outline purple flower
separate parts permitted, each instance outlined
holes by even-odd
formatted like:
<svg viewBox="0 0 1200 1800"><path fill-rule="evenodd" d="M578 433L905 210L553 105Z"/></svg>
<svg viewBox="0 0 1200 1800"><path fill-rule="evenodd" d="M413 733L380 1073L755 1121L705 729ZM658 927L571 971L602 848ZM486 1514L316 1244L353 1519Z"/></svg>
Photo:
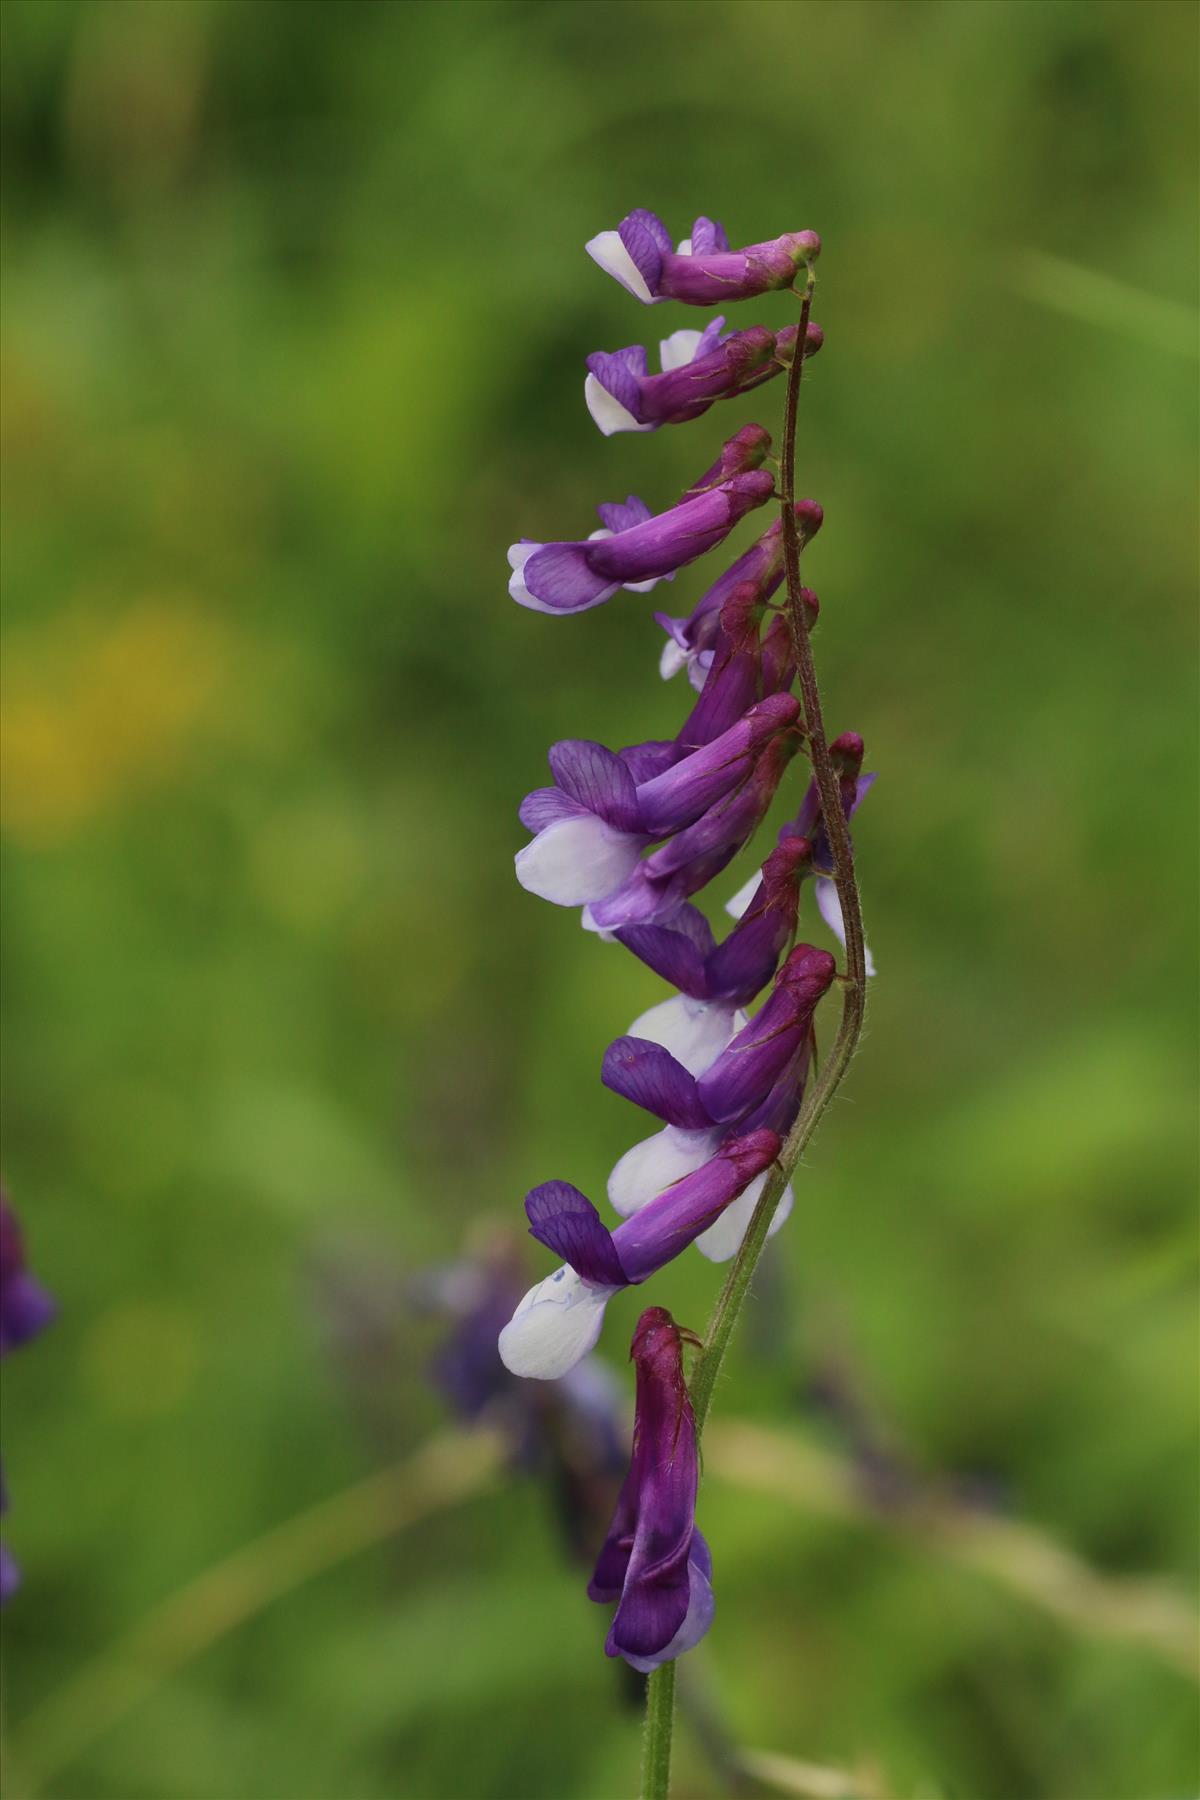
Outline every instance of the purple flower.
<svg viewBox="0 0 1200 1800"><path fill-rule="evenodd" d="M696 219L690 236L675 248L663 222L651 212L639 208L627 215L616 230L605 230L586 244L587 254L646 305L670 299L703 306L722 304L793 285L798 270L818 257L821 241L814 231L792 233L731 252L723 226L704 217Z"/></svg>
<svg viewBox="0 0 1200 1800"><path fill-rule="evenodd" d="M52 1297L29 1273L26 1267L22 1234L17 1219L6 1198L0 1190L0 1355L7 1354L36 1335L55 1317L57 1309Z"/></svg>
<svg viewBox="0 0 1200 1800"><path fill-rule="evenodd" d="M627 1217L637 1213L658 1191L708 1161L731 1131L739 1134L751 1125L787 1130L803 1096L811 1048L813 1010L832 979L832 958L806 947L798 947L778 975L776 991L752 1021L727 1001L698 1002L686 996L660 1004L634 1022L629 1035L610 1044L601 1073L606 1085L663 1119L663 1130L631 1147L618 1161L608 1179L608 1198L616 1211ZM697 1248L712 1261L725 1261L737 1251L765 1182L762 1175L696 1240ZM750 971L768 939L759 924L775 929L770 902L756 903L748 923L745 968ZM771 1221L771 1235L783 1227L795 1198L789 1183ZM784 919L795 909L795 898L779 907ZM771 878L789 879L776 865ZM733 1110L740 1109L741 1118L730 1122ZM735 945L736 932L725 943Z"/></svg>
<svg viewBox="0 0 1200 1800"><path fill-rule="evenodd" d="M655 1307L643 1312L633 1336L630 1355L636 1366L636 1409L631 1464L587 1592L598 1604L618 1603L605 1646L608 1656L620 1656L644 1674L693 1648L710 1628L714 1614L711 1556L694 1520L699 1475L695 1422L682 1368L682 1343L697 1340L681 1332L666 1309Z"/></svg>
<svg viewBox="0 0 1200 1800"><path fill-rule="evenodd" d="M26 1266L22 1232L4 1193L0 1188L0 1355L6 1355L34 1337L55 1317L57 1309L51 1297L29 1273ZM4 1602L19 1585L20 1577L18 1566L8 1551L0 1545L0 1603ZM7 1511L7 1492L0 1472L0 1513Z"/></svg>
<svg viewBox="0 0 1200 1800"><path fill-rule="evenodd" d="M753 773L766 745L793 725L799 709L792 695L774 694L751 708L721 736L682 757L672 745L642 745L618 754L588 740L562 740L548 754L556 785L533 791L520 806L520 820L536 835L514 858L518 880L527 890L560 905L582 905L600 901L623 887L638 865L644 847L692 825Z"/></svg>
<svg viewBox="0 0 1200 1800"><path fill-rule="evenodd" d="M602 505L597 509L605 529L586 540L541 544L524 540L509 549L509 560L514 572L509 584L510 595L521 604L542 612L571 613L586 610L607 600L623 585L642 591L718 545L746 513L768 501L775 487L771 473L743 462L739 471L687 495L675 506L654 517L635 495L623 505Z"/></svg>
<svg viewBox="0 0 1200 1800"><path fill-rule="evenodd" d="M587 904L582 917L585 928L611 934L627 926L668 921L691 895L697 892L725 868L754 833L770 805L784 771L800 743L795 731L781 731L767 743L750 775L734 793L718 801L701 818L638 862L625 881L604 899Z"/></svg>
<svg viewBox="0 0 1200 1800"><path fill-rule="evenodd" d="M699 417L716 401L745 393L778 375L793 357L799 328L790 326L777 333L760 326L741 332L723 332L724 319L718 316L702 331L681 329L660 343L662 374L649 375L647 352L643 346L631 346L612 353L596 352L588 357L584 399L594 421L605 436L625 431L646 432ZM818 353L824 340L820 326L810 322L806 340L806 358Z"/></svg>
<svg viewBox="0 0 1200 1800"><path fill-rule="evenodd" d="M752 583L761 602L769 600L783 581L784 569L781 523L776 519L762 536L707 590L687 617L677 617L661 612L653 616L668 636L658 664L664 680L686 667L693 686L702 690L724 606L735 593ZM819 532L824 518L823 508L811 499L796 501L795 510L803 546ZM817 612L816 595L803 589L811 627Z"/></svg>
<svg viewBox="0 0 1200 1800"><path fill-rule="evenodd" d="M727 1140L714 1156L651 1201L610 1233L591 1201L569 1182L552 1181L530 1191L525 1201L531 1234L563 1258L563 1267L529 1291L498 1338L501 1358L514 1375L556 1380L591 1350L598 1338L608 1300L621 1288L642 1282L676 1256L711 1224L777 1156L780 1140L773 1131L761 1130Z"/></svg>

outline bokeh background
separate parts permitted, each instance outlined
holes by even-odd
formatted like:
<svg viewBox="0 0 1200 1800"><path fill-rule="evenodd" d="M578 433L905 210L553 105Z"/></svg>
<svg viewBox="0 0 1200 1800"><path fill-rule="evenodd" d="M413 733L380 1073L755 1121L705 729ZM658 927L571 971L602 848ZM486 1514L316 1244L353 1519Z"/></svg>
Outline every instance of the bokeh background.
<svg viewBox="0 0 1200 1800"><path fill-rule="evenodd" d="M515 885L516 807L560 735L621 743L673 732L685 695L658 682L651 606L636 596L557 624L506 599L508 542L586 532L594 502L635 491L664 506L739 422L780 416L778 385L677 431L601 440L581 405L582 356L697 321L681 307L645 313L583 255L583 240L644 204L682 233L698 211L725 219L737 243L811 225L825 240L816 311L828 338L804 394L799 476L828 519L805 567L824 602L817 647L831 725L861 729L880 780L856 832L877 978L862 1058L815 1147L716 1406L796 1453L773 1493L715 1435L700 1515L716 1554L720 1609L680 1729L678 1793L727 1792L742 1748L848 1771L844 1792L998 1800L1145 1800L1195 1791L1196 1332L1194 1302L1195 8L1177 3L346 3L8 0L4 7L4 1173L61 1319L4 1371L5 1532L26 1576L3 1627L6 1793L144 1800L611 1800L634 1790L640 1718L534 1472L463 1475L461 1495L422 1508L407 1459L454 1424L426 1373L443 1327L410 1305L416 1279L519 1220L526 1187L561 1174L595 1195L639 1124L596 1080L603 1045L663 991L654 977ZM912 1515L958 1502L1012 1527L990 1575ZM701 1327L718 1277L691 1256L656 1281L654 1297ZM396 1464L396 1502L356 1536L358 1484ZM601 1350L622 1389L635 1293L614 1304ZM782 325L795 303L777 295L736 318ZM679 612L712 574L701 566L668 591Z"/></svg>

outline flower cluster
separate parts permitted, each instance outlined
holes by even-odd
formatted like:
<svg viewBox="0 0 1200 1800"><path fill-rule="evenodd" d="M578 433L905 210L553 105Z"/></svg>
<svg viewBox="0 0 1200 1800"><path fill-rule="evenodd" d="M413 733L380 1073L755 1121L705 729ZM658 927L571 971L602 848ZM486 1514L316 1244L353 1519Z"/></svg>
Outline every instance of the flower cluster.
<svg viewBox="0 0 1200 1800"><path fill-rule="evenodd" d="M40 1333L55 1316L56 1308L50 1296L28 1271L20 1227L4 1193L0 1188L0 1357L5 1356ZM0 1602L6 1601L20 1583L19 1569L7 1549L0 1544ZM0 1471L0 1512L7 1510L7 1491Z"/></svg>
<svg viewBox="0 0 1200 1800"><path fill-rule="evenodd" d="M564 739L549 750L551 783L528 794L519 811L531 840L516 854L516 877L527 890L560 906L580 908L584 927L631 952L676 989L607 1047L600 1071L604 1084L655 1118L660 1128L619 1158L607 1194L622 1222L610 1230L586 1195L562 1179L536 1186L525 1200L531 1234L561 1258L561 1266L527 1294L499 1335L500 1357L512 1373L544 1380L565 1377L596 1344L610 1297L647 1279L692 1243L716 1262L734 1255L802 1100L814 1053L814 1013L837 973L833 954L796 939L803 882L812 880L819 914L844 942L828 837L815 781L748 886L728 904L737 922L720 943L694 901L753 838L808 731L797 698L793 626L772 601L784 578L783 520L777 516L682 616L654 615L665 636L659 667L664 680L686 669L694 701L676 736L613 750L589 739ZM711 1562L695 1526L696 1434L682 1373L683 1334L661 1307L648 1309L633 1336L638 1399L633 1461L589 1592L618 1604L607 1650L646 1670L698 1642L712 1618ZM722 544L740 521L777 498L768 431L748 423L725 441L716 460L674 504L656 513L638 496L597 507L602 528L581 539L513 544L509 593L523 606L545 613L582 613L626 589L644 594ZM640 345L587 357L585 404L604 435L688 422L817 352L824 336L804 311L805 329L725 331L721 316L702 331L679 330L661 343L661 373L653 375ZM677 247L655 215L639 210L586 245L591 257L644 303L726 304L791 285L820 250L816 233L800 232L732 251L721 226L701 217ZM862 775L862 739L848 733L831 747L847 820L874 778ZM801 499L793 507L801 547L822 527L821 506ZM818 600L807 588L792 600L815 622ZM787 1191L772 1221L777 1229L792 1206Z"/></svg>

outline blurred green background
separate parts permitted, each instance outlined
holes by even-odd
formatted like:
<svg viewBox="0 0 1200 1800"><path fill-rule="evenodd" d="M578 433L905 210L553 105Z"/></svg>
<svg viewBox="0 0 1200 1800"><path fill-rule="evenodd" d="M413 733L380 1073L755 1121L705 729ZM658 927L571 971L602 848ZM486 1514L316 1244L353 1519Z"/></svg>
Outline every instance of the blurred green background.
<svg viewBox="0 0 1200 1800"><path fill-rule="evenodd" d="M126 1704L124 1639L149 1610L248 1542L418 1447L448 1419L424 1372L437 1332L386 1299L558 1174L594 1194L641 1126L596 1080L603 1045L664 991L654 977L515 885L516 807L560 735L623 743L674 732L686 695L654 672L660 638L640 597L559 623L510 604L504 550L513 538L583 535L595 502L637 492L661 509L746 418L779 419L778 384L677 431L602 440L582 408L583 355L699 322L686 308L644 311L589 262L583 240L646 205L681 235L699 211L724 219L736 244L813 226L824 238L816 312L828 335L803 399L799 477L828 520L805 565L824 602L817 649L832 729L860 728L881 779L856 831L877 978L862 1058L815 1146L715 1411L844 1453L804 1394L832 1357L923 1478L984 1477L1003 1506L1111 1578L1161 1577L1177 1609L1195 1601L1196 1449L1193 825L1196 11L1189 3L276 3L272 0L7 0L2 12L5 129L4 1170L39 1272L62 1302L54 1331L4 1368L5 1531L26 1578L5 1619L6 1793L97 1800L611 1799L634 1790L640 1720L534 1479L512 1478L304 1579ZM1065 1618L904 1538L889 1519L829 1519L710 1474L699 1513L717 1559L719 1619L695 1671L732 1742L844 1768L872 1760L891 1793L987 1800L1150 1800L1196 1789L1195 1681L1133 1632ZM330 1348L327 1271L357 1271L385 1321L368 1404ZM700 1328L719 1277L691 1256L656 1280L653 1296ZM683 1724L677 1792L722 1792L701 1732ZM639 1295L613 1305L602 1351L619 1374ZM787 322L795 303L785 294L739 310L737 324ZM719 563L661 592L685 611Z"/></svg>

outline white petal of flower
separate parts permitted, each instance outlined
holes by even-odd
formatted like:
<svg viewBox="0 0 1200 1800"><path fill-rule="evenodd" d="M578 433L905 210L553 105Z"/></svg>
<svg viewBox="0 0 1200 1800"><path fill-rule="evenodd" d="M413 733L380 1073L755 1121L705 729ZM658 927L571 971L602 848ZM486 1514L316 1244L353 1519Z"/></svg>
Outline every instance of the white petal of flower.
<svg viewBox="0 0 1200 1800"><path fill-rule="evenodd" d="M629 1028L629 1035L644 1038L663 1046L694 1076L701 1076L722 1052L740 1025L735 1023L739 1018L743 1024L746 1019L727 1003L698 1001L684 995L677 995L654 1006L638 1017Z"/></svg>
<svg viewBox="0 0 1200 1800"><path fill-rule="evenodd" d="M683 668L687 660L687 654L672 637L668 637L660 655L659 670L662 680L669 680Z"/></svg>
<svg viewBox="0 0 1200 1800"><path fill-rule="evenodd" d="M631 413L589 372L585 379L585 401L590 414L604 436L609 436L621 432L647 432L654 429L653 424L639 424Z"/></svg>
<svg viewBox="0 0 1200 1800"><path fill-rule="evenodd" d="M638 593L650 593L660 580L673 578L668 575L654 577L648 580L640 582L630 582L623 584L627 591Z"/></svg>
<svg viewBox="0 0 1200 1800"><path fill-rule="evenodd" d="M822 917L841 945L845 947L845 929L842 908L834 881L826 877L818 877L815 883L817 905ZM864 944L866 976L873 977L876 973L876 967L868 945Z"/></svg>
<svg viewBox="0 0 1200 1800"><path fill-rule="evenodd" d="M522 1377L548 1380L560 1378L594 1347L601 1329L606 1303L616 1289L589 1284L566 1264L527 1293L498 1338L500 1359L511 1372Z"/></svg>
<svg viewBox="0 0 1200 1800"><path fill-rule="evenodd" d="M690 237L682 240L678 243L676 254L683 256L689 256L693 255L692 240Z"/></svg>
<svg viewBox="0 0 1200 1800"><path fill-rule="evenodd" d="M736 920L743 918L751 903L761 881L761 873L755 873L725 904L725 911Z"/></svg>
<svg viewBox="0 0 1200 1800"><path fill-rule="evenodd" d="M702 335L702 331L692 328L681 328L660 342L661 367L664 373L684 366L693 361Z"/></svg>
<svg viewBox="0 0 1200 1800"><path fill-rule="evenodd" d="M584 905L581 914L581 924L583 929L595 935L602 941L607 943L616 942L615 930L601 927L596 922L590 905Z"/></svg>
<svg viewBox="0 0 1200 1800"><path fill-rule="evenodd" d="M601 233L586 243L585 249L597 264L616 279L639 300L648 304L653 303L654 297L616 230L610 230Z"/></svg>
<svg viewBox="0 0 1200 1800"><path fill-rule="evenodd" d="M556 904L574 907L601 900L623 884L637 864L643 839L616 829L592 814L559 820L546 827L514 857L517 879L525 889Z"/></svg>
<svg viewBox="0 0 1200 1800"><path fill-rule="evenodd" d="M686 1131L669 1126L630 1149L615 1165L609 1177L608 1194L614 1209L623 1216L630 1216L673 1184L702 1166L715 1152L722 1134L720 1127L699 1131Z"/></svg>
<svg viewBox="0 0 1200 1800"><path fill-rule="evenodd" d="M758 1199L765 1185L769 1170L753 1180L743 1194L726 1209L712 1226L694 1240L697 1248L711 1261L720 1262L730 1259L740 1247ZM774 1236L785 1222L794 1207L794 1193L789 1184L784 1190L769 1229L768 1236Z"/></svg>

